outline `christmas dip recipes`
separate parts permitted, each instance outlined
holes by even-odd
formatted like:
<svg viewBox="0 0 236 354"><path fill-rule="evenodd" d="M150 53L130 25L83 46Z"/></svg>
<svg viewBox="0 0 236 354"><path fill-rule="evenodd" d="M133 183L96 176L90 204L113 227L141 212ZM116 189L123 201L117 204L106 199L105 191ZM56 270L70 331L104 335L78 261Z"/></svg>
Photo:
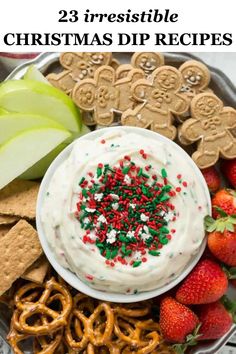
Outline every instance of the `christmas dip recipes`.
<svg viewBox="0 0 236 354"><path fill-rule="evenodd" d="M91 133L79 139L71 146L69 152L60 164L53 163L50 169L51 177L43 195L39 218L43 233L53 254L61 265L77 275L84 283L97 290L123 294L135 294L163 287L179 276L200 251L205 236L203 219L209 212L209 194L203 178L201 174L189 156L173 142L153 132L133 127L112 127Z"/></svg>
<svg viewBox="0 0 236 354"><path fill-rule="evenodd" d="M14 354L47 354L145 354L216 353L233 333L236 307L229 297L235 298L236 274L236 111L229 95L218 89L216 76L213 69L187 56L178 55L173 63L173 55L152 52L126 53L67 53L42 53L38 58L13 72L0 86L0 251L0 340L7 340ZM1 322L5 327L1 333Z"/></svg>

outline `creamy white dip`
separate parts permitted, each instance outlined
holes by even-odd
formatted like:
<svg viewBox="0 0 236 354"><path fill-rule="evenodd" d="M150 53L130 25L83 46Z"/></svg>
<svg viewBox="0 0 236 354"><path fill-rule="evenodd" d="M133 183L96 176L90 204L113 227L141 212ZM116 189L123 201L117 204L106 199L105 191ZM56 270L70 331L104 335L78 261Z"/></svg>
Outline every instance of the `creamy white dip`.
<svg viewBox="0 0 236 354"><path fill-rule="evenodd" d="M203 220L205 215L209 213L207 195L202 182L196 172L189 158L172 144L160 142L156 139L145 136L141 133L131 133L122 129L109 131L95 140L86 139L86 137L75 142L68 159L61 164L55 172L48 187L41 212L41 220L46 237L53 252L59 263L73 272L84 282L91 287L102 291L129 294L152 290L163 286L179 275L198 251L204 239L204 231ZM128 264L124 265L118 262L112 267L106 264L105 259L100 253L98 248L93 244L83 243L84 231L75 215L78 196L81 191L79 181L91 171L95 174L99 163L116 166L125 155L129 155L137 165L144 168L147 163L139 154L141 148L148 154L148 161L152 166L152 171L159 177L161 172L164 167L168 174L168 183L175 189L180 187L181 191L171 198L177 214L176 221L170 221L168 227L175 230L172 239L161 249L158 257L146 254L147 261L143 262L140 266L135 268ZM183 179L187 183L187 188L180 183Z"/></svg>

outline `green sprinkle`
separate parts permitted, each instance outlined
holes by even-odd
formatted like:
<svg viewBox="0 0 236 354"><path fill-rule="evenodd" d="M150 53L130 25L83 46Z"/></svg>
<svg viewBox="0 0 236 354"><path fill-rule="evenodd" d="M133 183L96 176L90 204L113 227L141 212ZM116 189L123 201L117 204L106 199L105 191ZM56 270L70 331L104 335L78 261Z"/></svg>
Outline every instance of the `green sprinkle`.
<svg viewBox="0 0 236 354"><path fill-rule="evenodd" d="M106 254L105 255L106 259L111 259L111 250L110 249L106 249Z"/></svg>
<svg viewBox="0 0 236 354"><path fill-rule="evenodd" d="M170 199L170 196L166 195L165 195L160 198L160 202L163 202Z"/></svg>
<svg viewBox="0 0 236 354"><path fill-rule="evenodd" d="M97 177L99 178L102 174L102 168L98 167L97 170Z"/></svg>
<svg viewBox="0 0 236 354"><path fill-rule="evenodd" d="M51 194L48 192L47 191L46 196L49 196Z"/></svg>
<svg viewBox="0 0 236 354"><path fill-rule="evenodd" d="M142 261L140 259L139 261L135 261L132 266L135 267L137 267L141 265Z"/></svg>
<svg viewBox="0 0 236 354"><path fill-rule="evenodd" d="M139 177L143 175L143 170L144 169L140 168L138 173L137 174L138 178Z"/></svg>
<svg viewBox="0 0 236 354"><path fill-rule="evenodd" d="M86 189L82 189L82 195L85 197L87 197L87 193Z"/></svg>
<svg viewBox="0 0 236 354"><path fill-rule="evenodd" d="M127 166L123 168L122 171L123 174L127 174L129 172L130 168L130 166Z"/></svg>
<svg viewBox="0 0 236 354"><path fill-rule="evenodd" d="M118 248L116 248L112 250L111 253L111 258L113 259L117 256L118 252Z"/></svg>
<svg viewBox="0 0 236 354"><path fill-rule="evenodd" d="M79 183L80 186L85 180L85 177L82 177Z"/></svg>
<svg viewBox="0 0 236 354"><path fill-rule="evenodd" d="M161 238L159 238L160 243L164 245L168 244L169 240L165 237Z"/></svg>
<svg viewBox="0 0 236 354"><path fill-rule="evenodd" d="M97 247L102 249L106 247L105 246L104 244L100 242L96 242L96 245Z"/></svg>
<svg viewBox="0 0 236 354"><path fill-rule="evenodd" d="M121 246L121 252L124 254L126 254L126 250L127 252L126 247L124 244Z"/></svg>
<svg viewBox="0 0 236 354"><path fill-rule="evenodd" d="M169 192L172 188L172 186L167 184L168 185L163 186L162 191L164 191Z"/></svg>
<svg viewBox="0 0 236 354"><path fill-rule="evenodd" d="M160 232L166 234L170 233L169 232L169 228L168 230L167 228L163 226L163 227L160 228Z"/></svg>
<svg viewBox="0 0 236 354"><path fill-rule="evenodd" d="M167 178L167 171L163 168L162 170L161 168L161 172L162 178Z"/></svg>
<svg viewBox="0 0 236 354"><path fill-rule="evenodd" d="M126 250L125 255L126 256L127 256L131 255L132 251L133 250Z"/></svg>
<svg viewBox="0 0 236 354"><path fill-rule="evenodd" d="M160 254L160 252L153 250L149 250L148 253L153 256L159 256Z"/></svg>
<svg viewBox="0 0 236 354"><path fill-rule="evenodd" d="M152 236L155 236L160 235L158 234L160 233L155 230L149 227L149 231Z"/></svg>
<svg viewBox="0 0 236 354"><path fill-rule="evenodd" d="M142 173L142 176L148 179L149 177L150 176L145 173Z"/></svg>

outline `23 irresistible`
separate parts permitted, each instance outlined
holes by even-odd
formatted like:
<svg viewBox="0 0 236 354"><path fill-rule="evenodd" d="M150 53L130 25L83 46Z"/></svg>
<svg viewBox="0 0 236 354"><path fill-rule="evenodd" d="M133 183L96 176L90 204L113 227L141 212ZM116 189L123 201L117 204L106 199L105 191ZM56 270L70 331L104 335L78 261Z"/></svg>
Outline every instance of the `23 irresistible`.
<svg viewBox="0 0 236 354"><path fill-rule="evenodd" d="M134 12L130 9L123 13L92 13L88 8L83 15L83 19L85 23L103 22L107 22L114 23L112 22L123 23L121 22L133 23L140 22L145 23L174 22L178 22L178 13L173 13L168 9L161 10L157 9L150 9L146 11L142 11L138 13ZM59 22L75 22L79 21L79 12L76 10L72 10L68 11L64 10L60 10L58 14L62 16L59 18Z"/></svg>

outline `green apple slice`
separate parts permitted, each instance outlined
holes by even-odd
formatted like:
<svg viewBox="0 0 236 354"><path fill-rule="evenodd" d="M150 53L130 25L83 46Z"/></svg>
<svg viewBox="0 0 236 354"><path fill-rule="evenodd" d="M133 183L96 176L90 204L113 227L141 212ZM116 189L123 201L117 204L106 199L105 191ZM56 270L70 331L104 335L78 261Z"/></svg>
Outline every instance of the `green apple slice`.
<svg viewBox="0 0 236 354"><path fill-rule="evenodd" d="M3 83L0 87L0 107L10 112L27 113L42 115L53 119L64 126L64 127L72 132L80 132L82 121L78 110L71 99L71 98L58 89L41 82L30 80L10 80Z"/></svg>
<svg viewBox="0 0 236 354"><path fill-rule="evenodd" d="M72 142L73 138L77 138L90 132L90 130L87 126L83 124L82 128L80 133L78 133L77 137L70 137L63 142L63 143L59 145L47 155L31 167L20 176L20 178L25 179L37 179L43 177L51 163L56 158L58 154Z"/></svg>
<svg viewBox="0 0 236 354"><path fill-rule="evenodd" d="M8 111L0 107L0 115L7 114L8 112Z"/></svg>
<svg viewBox="0 0 236 354"><path fill-rule="evenodd" d="M28 80L32 80L40 82L42 82L51 86L50 82L49 82L43 74L37 69L35 65L30 65L27 70L24 76L24 79Z"/></svg>
<svg viewBox="0 0 236 354"><path fill-rule="evenodd" d="M32 166L69 137L70 133L64 129L46 128L42 128L38 129L30 130L16 136L0 147L0 164L1 168L0 181L0 189L2 188Z"/></svg>
<svg viewBox="0 0 236 354"><path fill-rule="evenodd" d="M36 128L48 128L46 127L52 128L63 129L63 126L53 120L43 116L31 114L13 113L6 114L0 115L0 145L4 144L8 140L12 138L22 132Z"/></svg>
<svg viewBox="0 0 236 354"><path fill-rule="evenodd" d="M62 143L59 145L35 164L23 173L20 177L22 179L37 179L43 177L51 163L64 148L68 146L68 144L64 143Z"/></svg>

